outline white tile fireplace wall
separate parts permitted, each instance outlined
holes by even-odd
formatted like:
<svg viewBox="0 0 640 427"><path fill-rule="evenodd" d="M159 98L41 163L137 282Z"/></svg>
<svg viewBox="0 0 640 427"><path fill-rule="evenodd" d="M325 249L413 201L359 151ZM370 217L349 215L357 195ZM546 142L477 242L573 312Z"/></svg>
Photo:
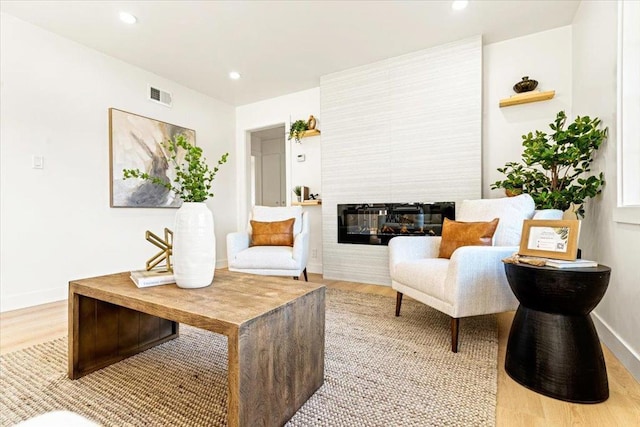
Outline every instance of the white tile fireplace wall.
<svg viewBox="0 0 640 427"><path fill-rule="evenodd" d="M328 75L322 77L320 87L321 112L323 120L322 137L322 174L323 272L324 278L390 285L387 246L337 244L337 203L354 203L454 201L481 197L482 44L480 35L468 39Z"/></svg>

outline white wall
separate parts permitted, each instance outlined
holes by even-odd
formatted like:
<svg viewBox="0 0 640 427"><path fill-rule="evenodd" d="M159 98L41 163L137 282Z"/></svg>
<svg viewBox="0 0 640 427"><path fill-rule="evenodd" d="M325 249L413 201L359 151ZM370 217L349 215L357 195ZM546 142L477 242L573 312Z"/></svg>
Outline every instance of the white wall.
<svg viewBox="0 0 640 427"><path fill-rule="evenodd" d="M311 137L301 139L301 143L291 143L291 150L292 156L291 160L292 180L292 185L303 185L309 187L309 193L314 194L318 193L322 198L321 177L321 159L322 135ZM314 216L320 215L320 208L311 208ZM304 162L297 162L297 156L301 154L305 156ZM318 119L317 128L321 129L322 124ZM318 247L320 252L322 247ZM322 256L319 253L318 257Z"/></svg>
<svg viewBox="0 0 640 427"><path fill-rule="evenodd" d="M324 278L390 285L387 246L341 244L337 242L337 205L348 203L394 203L448 201L479 198L481 194L481 165L482 51L481 36L463 40L366 65L321 77L321 109L324 121L322 155Z"/></svg>
<svg viewBox="0 0 640 427"><path fill-rule="evenodd" d="M504 197L504 190L490 190L490 184L505 177L496 170L509 161L521 161L522 147L522 135L535 130L550 131L548 124L552 122L559 111L563 110L571 117L572 74L571 49L571 25L559 28L487 45L483 49L483 151L482 194L483 198ZM499 101L515 94L512 88L524 75L539 82L537 89L542 91L555 90L555 97L551 100L500 108Z"/></svg>
<svg viewBox="0 0 640 427"><path fill-rule="evenodd" d="M618 182L618 206L614 213L614 219L621 219L628 223L640 224L640 122L638 118L640 114L640 34L640 2L625 1L619 2L618 61L618 106L617 125L618 136L617 140L619 177Z"/></svg>
<svg viewBox="0 0 640 427"><path fill-rule="evenodd" d="M600 337L637 379L640 380L640 252L640 225L616 222L612 219L617 205L617 182L618 176L616 144L618 136L616 126L617 110L616 101L617 33L617 2L601 1L581 2L573 23L573 110L575 114L599 117L609 129L609 138L598 152L594 172L605 172L606 185L602 194L587 204L586 218L583 223L580 241L586 258L593 259L611 267L612 271L608 289L603 299L593 312ZM640 139L640 135L635 135L637 144Z"/></svg>
<svg viewBox="0 0 640 427"><path fill-rule="evenodd" d="M219 266L226 256L225 235L236 228L234 121L234 108L184 87L21 21L2 13L0 27L1 129L0 286L2 311L63 299L67 298L67 282L73 279L143 268L145 261L158 250L143 238L146 229L159 233L167 226L172 228L176 209L115 209L109 207L109 141L108 108L113 107L196 130L197 141L212 165L226 151L230 152L230 162L222 166L213 188L216 197L208 203L215 217ZM145 99L149 82L173 93L174 108L167 108ZM31 169L32 155L44 155L44 170Z"/></svg>
<svg viewBox="0 0 640 427"><path fill-rule="evenodd" d="M237 174L238 214L237 229L246 229L248 214L251 208L247 191L249 175L248 153L250 148L249 131L269 128L279 124L285 124L285 131L288 136L290 123L300 119L307 120L310 114L317 118L317 129L322 130L322 119L320 115L320 100L319 87L238 107L236 111L236 158ZM309 186L310 192L317 193L322 197L320 169L321 159L321 136L302 139L299 145L293 139L286 144L287 182L287 203L290 204L293 194L292 187L296 185ZM321 211L319 206L304 207L310 214L310 257L307 268L309 272L322 273L322 234ZM305 154L306 162L296 162L297 154Z"/></svg>

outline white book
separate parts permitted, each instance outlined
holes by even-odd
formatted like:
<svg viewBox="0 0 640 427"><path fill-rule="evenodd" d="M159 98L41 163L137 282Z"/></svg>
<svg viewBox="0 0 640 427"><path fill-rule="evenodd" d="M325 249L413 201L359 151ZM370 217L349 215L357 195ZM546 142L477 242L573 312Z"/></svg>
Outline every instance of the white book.
<svg viewBox="0 0 640 427"><path fill-rule="evenodd" d="M582 259L578 259L574 261L558 260L552 259L548 259L545 263L546 267L547 266L558 268L578 268L593 267L597 267L598 263L595 261Z"/></svg>
<svg viewBox="0 0 640 427"><path fill-rule="evenodd" d="M145 270L140 270L136 271L131 271L130 277L136 286L140 288L175 283L175 279L172 272L157 270L153 270L149 271Z"/></svg>

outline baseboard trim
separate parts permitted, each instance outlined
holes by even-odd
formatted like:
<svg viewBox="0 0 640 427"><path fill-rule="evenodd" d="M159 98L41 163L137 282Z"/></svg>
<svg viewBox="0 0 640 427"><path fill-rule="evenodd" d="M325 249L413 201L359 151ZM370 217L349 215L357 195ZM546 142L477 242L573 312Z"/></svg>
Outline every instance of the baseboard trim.
<svg viewBox="0 0 640 427"><path fill-rule="evenodd" d="M365 278L355 277L351 275L340 272L333 271L331 272L323 272L323 279L334 280L347 281L356 283L360 283L374 285L378 285L382 286L391 287L391 282L390 278L388 281L373 280Z"/></svg>
<svg viewBox="0 0 640 427"><path fill-rule="evenodd" d="M318 274L322 274L323 272L322 264L320 263L314 263L308 262L307 265L307 271L310 273Z"/></svg>
<svg viewBox="0 0 640 427"><path fill-rule="evenodd" d="M592 312L592 318L600 339L617 358L626 368L636 380L640 382L640 355L636 354L624 340L615 333L607 322L604 321L596 312Z"/></svg>
<svg viewBox="0 0 640 427"><path fill-rule="evenodd" d="M34 291L15 295L3 296L0 303L0 312L4 313L5 312L30 307L49 303L57 301L66 300L68 297L68 287L63 287L55 288L44 290Z"/></svg>

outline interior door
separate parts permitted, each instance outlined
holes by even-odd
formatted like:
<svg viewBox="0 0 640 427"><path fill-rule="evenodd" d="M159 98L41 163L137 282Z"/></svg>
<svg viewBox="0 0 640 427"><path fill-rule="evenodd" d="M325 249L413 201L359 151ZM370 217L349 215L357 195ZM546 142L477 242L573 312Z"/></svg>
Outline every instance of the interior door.
<svg viewBox="0 0 640 427"><path fill-rule="evenodd" d="M286 184L287 180L287 169L285 135L285 127L283 125L272 128L251 132L250 139L251 158L247 161L250 171L248 190L250 204L276 207L281 206L286 206L287 200Z"/></svg>
<svg viewBox="0 0 640 427"><path fill-rule="evenodd" d="M286 201L282 193L282 172L283 164L280 153L262 154L262 205L267 206L286 206Z"/></svg>

